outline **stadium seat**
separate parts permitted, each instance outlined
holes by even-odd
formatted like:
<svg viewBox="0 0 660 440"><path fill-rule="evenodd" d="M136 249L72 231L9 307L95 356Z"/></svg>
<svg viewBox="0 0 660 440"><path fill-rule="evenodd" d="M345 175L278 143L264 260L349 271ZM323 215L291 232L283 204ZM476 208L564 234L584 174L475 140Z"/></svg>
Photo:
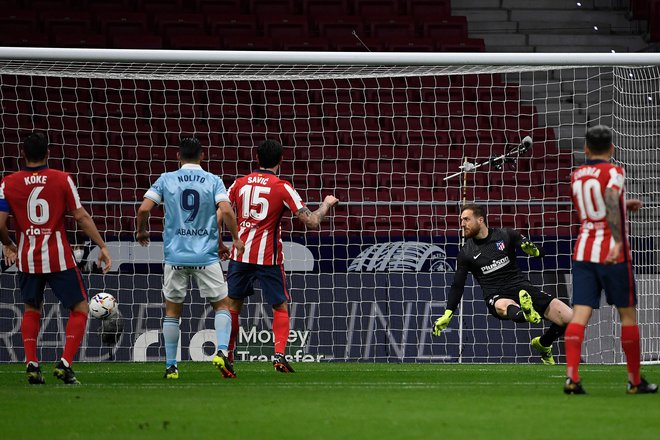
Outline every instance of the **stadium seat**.
<svg viewBox="0 0 660 440"><path fill-rule="evenodd" d="M177 11L175 12L164 12L156 14L153 18L153 22L157 33L164 36L181 35L197 35L204 34L205 22L205 18L203 14L199 13L186 13Z"/></svg>
<svg viewBox="0 0 660 440"><path fill-rule="evenodd" d="M439 47L436 47L438 51L445 52L485 52L485 44L483 39L465 38L458 38L454 41L448 40L441 41Z"/></svg>
<svg viewBox="0 0 660 440"><path fill-rule="evenodd" d="M135 3L135 9L138 11L143 11L147 12L151 14L165 12L167 11L172 12L182 11L183 7L184 0L137 0Z"/></svg>
<svg viewBox="0 0 660 440"><path fill-rule="evenodd" d="M451 4L450 0L404 0L403 4L405 13L418 19L427 20L430 18L435 19L451 16Z"/></svg>
<svg viewBox="0 0 660 440"><path fill-rule="evenodd" d="M242 4L244 3L239 0L194 0L194 10L206 14L233 14L242 13Z"/></svg>
<svg viewBox="0 0 660 440"><path fill-rule="evenodd" d="M38 31L38 20L35 12L31 10L9 9L11 10L5 10L0 18L0 29L2 30L1 34L4 36L16 33L26 33Z"/></svg>
<svg viewBox="0 0 660 440"><path fill-rule="evenodd" d="M162 49L164 45L162 36L141 33L139 34L133 34L127 33L125 34L117 34L112 37L112 48L133 49Z"/></svg>
<svg viewBox="0 0 660 440"><path fill-rule="evenodd" d="M242 37L232 36L234 37L228 37L223 39L223 49L228 50L255 50L259 51L272 50L279 50L279 44L280 43L268 37L240 36Z"/></svg>
<svg viewBox="0 0 660 440"><path fill-rule="evenodd" d="M468 37L467 28L467 21L466 17L460 16L451 16L436 20L427 19L422 26L422 36L441 39L447 39L451 37L455 37L464 39Z"/></svg>
<svg viewBox="0 0 660 440"><path fill-rule="evenodd" d="M4 46L29 47L51 47L50 38L46 34L32 31L16 31L18 32L4 33L0 34L0 44Z"/></svg>
<svg viewBox="0 0 660 440"><path fill-rule="evenodd" d="M301 38L297 40L291 41L284 41L282 44L282 50L289 51L327 51L331 50L331 46L330 42L327 38L317 37L311 38Z"/></svg>
<svg viewBox="0 0 660 440"><path fill-rule="evenodd" d="M133 34L148 33L148 14L140 12L118 11L105 11L96 15L96 19L100 26L100 31L108 36L125 33Z"/></svg>
<svg viewBox="0 0 660 440"><path fill-rule="evenodd" d="M390 45L392 41L397 41L401 39L407 39L415 35L415 26L413 21L406 17L391 17L393 18L377 19L370 18L368 28L371 38L386 39Z"/></svg>
<svg viewBox="0 0 660 440"><path fill-rule="evenodd" d="M389 16L393 17L400 16L401 12L398 0L356 0L352 2L355 15L364 17L385 16Z"/></svg>
<svg viewBox="0 0 660 440"><path fill-rule="evenodd" d="M651 41L660 41L660 1L656 0L650 0L650 11L648 21L649 37Z"/></svg>
<svg viewBox="0 0 660 440"><path fill-rule="evenodd" d="M365 37L366 31L364 22L361 17L340 15L327 15L314 18L320 36L324 37L333 38L337 37L347 39L351 37L353 41L358 40L352 35L355 31L360 38ZM339 48L337 42L334 47Z"/></svg>
<svg viewBox="0 0 660 440"><path fill-rule="evenodd" d="M62 34L59 33L54 36L53 43L54 47L85 48L107 48L107 40L105 36L99 34L83 33L74 33L70 34L66 33Z"/></svg>
<svg viewBox="0 0 660 440"><path fill-rule="evenodd" d="M436 50L437 45L437 41L432 38L408 37L404 36L393 40L391 38L387 43L387 50L394 52L432 52Z"/></svg>
<svg viewBox="0 0 660 440"><path fill-rule="evenodd" d="M90 32L93 28L93 20L90 13L81 11L56 9L42 10L41 19L45 31L51 35L64 34L78 34Z"/></svg>
<svg viewBox="0 0 660 440"><path fill-rule="evenodd" d="M248 0L248 12L259 17L264 17L276 14L297 14L297 3L293 0Z"/></svg>
<svg viewBox="0 0 660 440"><path fill-rule="evenodd" d="M316 17L322 17L330 15L349 15L350 11L347 0L306 0L302 2L302 12L312 18L313 22Z"/></svg>
<svg viewBox="0 0 660 440"><path fill-rule="evenodd" d="M283 15L278 13L260 17L260 22L265 36L277 39L288 39L295 38L295 39L309 36L308 21L307 17L301 16Z"/></svg>
<svg viewBox="0 0 660 440"><path fill-rule="evenodd" d="M243 36L251 38L258 35L257 28L257 22L254 16L245 14L210 14L206 16L207 27L212 35L217 35L224 38L239 37Z"/></svg>

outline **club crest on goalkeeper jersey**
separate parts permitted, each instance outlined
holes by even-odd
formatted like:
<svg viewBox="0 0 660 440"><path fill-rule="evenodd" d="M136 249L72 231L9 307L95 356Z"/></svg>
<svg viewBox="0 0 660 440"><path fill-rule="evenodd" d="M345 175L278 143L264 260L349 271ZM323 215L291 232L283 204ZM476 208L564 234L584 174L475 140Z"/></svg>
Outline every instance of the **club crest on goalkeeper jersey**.
<svg viewBox="0 0 660 440"><path fill-rule="evenodd" d="M216 211L218 203L229 200L225 186L220 178L202 169L200 165L192 164L184 164L179 170L162 174L146 193L144 197L164 206L165 212L165 219L163 236L165 263L178 266L203 266L213 264L219 261L218 252L219 234Z"/></svg>
<svg viewBox="0 0 660 440"><path fill-rule="evenodd" d="M75 185L68 173L51 169L45 166L25 169L5 177L0 184L0 210L13 213L15 220L18 245L17 269L26 273L45 273L60 272L76 267L74 256L66 235L64 221L66 212L72 211L81 207L80 199Z"/></svg>
<svg viewBox="0 0 660 440"><path fill-rule="evenodd" d="M609 251L614 244L610 228L606 218L605 192L608 187L614 190L619 194L619 200L621 219L621 235L623 242L623 249L619 256L618 264L630 259L630 248L628 243L624 183L624 171L621 167L602 160L588 161L583 165L575 169L571 175L571 183L573 203L577 209L581 223L580 230L573 253L573 260L597 263L605 263Z"/></svg>
<svg viewBox="0 0 660 440"><path fill-rule="evenodd" d="M236 180L229 189L229 197L236 210L240 237L245 245L244 253L239 259L232 248L231 258L236 261L262 265L278 265L283 263L281 236L281 219L287 208L294 214L305 206L302 199L289 182L279 179L273 172L262 170L257 170L252 173Z"/></svg>

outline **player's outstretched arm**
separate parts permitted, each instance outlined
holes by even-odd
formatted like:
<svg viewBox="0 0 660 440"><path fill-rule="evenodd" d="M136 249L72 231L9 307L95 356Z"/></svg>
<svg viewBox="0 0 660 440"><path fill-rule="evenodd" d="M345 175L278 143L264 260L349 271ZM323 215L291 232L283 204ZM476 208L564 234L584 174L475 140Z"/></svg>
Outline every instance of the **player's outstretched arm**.
<svg viewBox="0 0 660 440"><path fill-rule="evenodd" d="M435 321L433 332L433 336L439 336L444 329L446 329L450 322L454 312L458 307L464 292L465 284L469 270L463 255L459 254L457 261L457 266L453 281L447 298L447 305L444 314Z"/></svg>
<svg viewBox="0 0 660 440"><path fill-rule="evenodd" d="M8 229L7 225L8 219L8 213L0 210L0 240L3 245L3 257L5 264L9 266L15 263L17 256L17 248L14 242L10 238Z"/></svg>
<svg viewBox="0 0 660 440"><path fill-rule="evenodd" d="M136 222L136 240L143 246L147 246L149 243L149 233L147 229L148 224L150 215L150 212L156 204L152 199L144 198L142 203L138 209L137 213Z"/></svg>
<svg viewBox="0 0 660 440"><path fill-rule="evenodd" d="M305 207L297 211L296 214L297 218L304 223L307 227L316 229L327 215L330 209L334 207L339 201L335 196L327 195L321 204L318 209L312 212L309 209Z"/></svg>
<svg viewBox="0 0 660 440"><path fill-rule="evenodd" d="M230 203L225 201L223 201L218 204L218 209L217 216L222 218L224 224L232 235L233 245L237 252L237 256L241 256L243 254L245 247L243 242L238 235L238 227L235 213ZM219 246L219 253L221 250Z"/></svg>
<svg viewBox="0 0 660 440"><path fill-rule="evenodd" d="M97 244L100 250L98 260L99 267L103 267L103 273L107 273L110 269L112 265L112 260L106 245L89 213L83 207L73 210L71 213L74 218L80 227L95 244Z"/></svg>

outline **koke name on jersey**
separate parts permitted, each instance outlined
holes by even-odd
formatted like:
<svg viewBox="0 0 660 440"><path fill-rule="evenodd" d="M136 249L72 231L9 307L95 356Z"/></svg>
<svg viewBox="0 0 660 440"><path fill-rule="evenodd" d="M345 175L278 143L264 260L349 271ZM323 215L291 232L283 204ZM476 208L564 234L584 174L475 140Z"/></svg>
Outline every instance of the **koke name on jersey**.
<svg viewBox="0 0 660 440"><path fill-rule="evenodd" d="M28 176L24 178L25 185L40 184L44 185L45 183L46 185L47 177L46 175L40 175L36 174L34 175Z"/></svg>

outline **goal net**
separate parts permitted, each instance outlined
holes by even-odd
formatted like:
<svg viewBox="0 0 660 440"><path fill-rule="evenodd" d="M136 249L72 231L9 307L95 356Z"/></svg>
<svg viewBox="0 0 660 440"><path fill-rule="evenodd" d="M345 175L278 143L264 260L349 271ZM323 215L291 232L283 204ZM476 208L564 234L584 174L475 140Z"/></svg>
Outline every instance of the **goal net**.
<svg viewBox="0 0 660 440"><path fill-rule="evenodd" d="M178 169L176 155L179 138L194 135L205 145L205 168L221 176L227 186L256 167L255 146L268 137L286 146L281 176L290 181L313 211L327 193L336 195L342 202L317 232L286 216L283 220L283 248L291 298L291 331L287 350L295 362L340 361L441 362L538 362L528 346L532 337L542 334L543 327L501 322L488 314L479 288L469 277L459 314L441 337L431 337L432 322L444 309L460 246L459 211L465 200L485 205L491 227L514 227L544 248L546 257L533 260L519 255L518 263L541 288L569 302L571 245L577 230L570 199L569 174L581 160L585 127L598 123L612 124L619 148L615 159L627 169L628 196L642 199L648 207L631 217L632 244L638 283L643 360L655 361L660 350L657 258L658 130L659 68L617 65L617 56L585 66L576 58L562 66L539 59L529 66L519 59L480 62L477 55L460 63L455 56L416 54L388 58L381 54L349 54L339 61L318 53L295 54L233 53L157 52L97 50L50 51L31 58L5 49L0 52L0 90L3 175L20 169L19 143L34 128L47 132L51 145L49 166L71 172L83 202L108 242L114 263L111 273L102 276L94 263L99 250L69 221L70 240L82 255L79 264L91 295L104 291L113 294L119 302L123 332L116 338L102 339L99 320L91 319L79 356L80 360L164 360L162 335L162 211L157 210L150 222L152 245L142 248L134 241L134 218L144 193L161 173ZM236 358L239 362L265 360L272 355L272 311L257 293L243 308ZM208 360L215 351L212 312L195 290L187 299L181 323L181 360ZM14 267L2 266L0 294L0 361L22 361L21 300ZM586 362L622 363L615 312L603 306L593 319L586 336ZM47 293L38 345L42 361L59 357L68 313ZM533 139L531 149L516 149L527 135ZM466 161L478 168L461 174ZM554 352L563 355L563 343Z"/></svg>

